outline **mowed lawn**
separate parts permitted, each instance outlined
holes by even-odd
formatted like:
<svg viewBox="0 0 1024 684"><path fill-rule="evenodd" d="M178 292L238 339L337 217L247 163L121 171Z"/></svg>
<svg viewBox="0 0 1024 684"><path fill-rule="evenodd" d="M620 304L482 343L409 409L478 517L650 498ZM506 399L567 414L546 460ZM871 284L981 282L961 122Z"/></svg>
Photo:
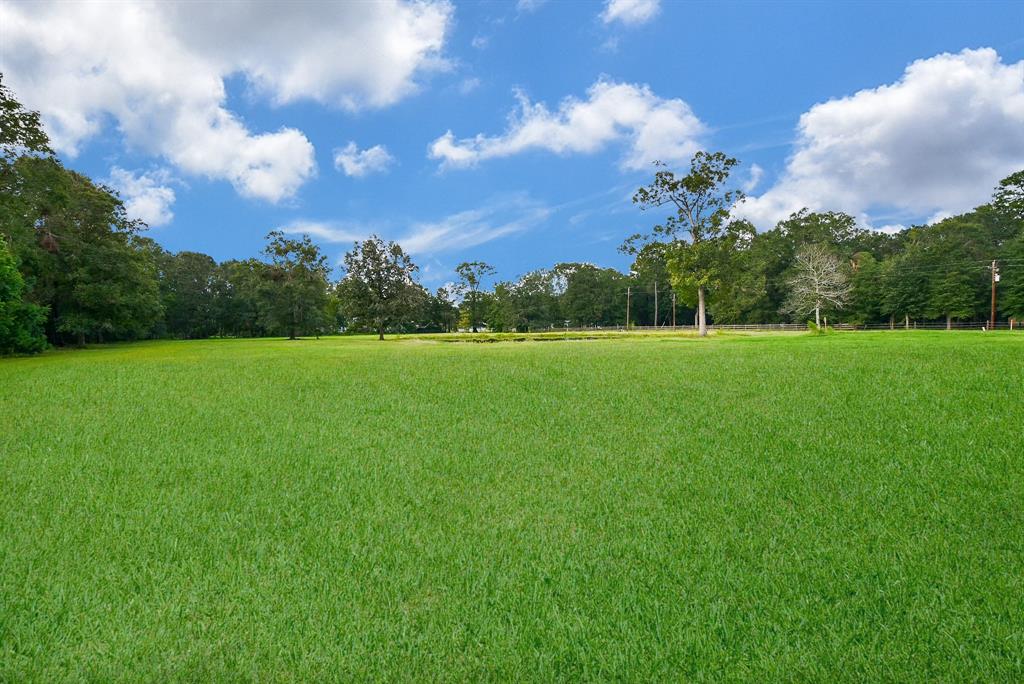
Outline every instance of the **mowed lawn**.
<svg viewBox="0 0 1024 684"><path fill-rule="evenodd" d="M0 361L0 681L620 680L1019 681L1024 677L1024 333L890 333L464 344L356 338L138 343Z"/></svg>

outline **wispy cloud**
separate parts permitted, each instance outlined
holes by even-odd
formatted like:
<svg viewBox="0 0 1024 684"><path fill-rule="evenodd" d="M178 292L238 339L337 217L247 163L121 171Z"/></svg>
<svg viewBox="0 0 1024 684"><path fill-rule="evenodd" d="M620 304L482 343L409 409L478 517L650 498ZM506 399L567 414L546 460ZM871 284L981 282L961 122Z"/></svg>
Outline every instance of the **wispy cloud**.
<svg viewBox="0 0 1024 684"><path fill-rule="evenodd" d="M506 236L526 231L547 219L551 213L551 209L530 199L524 194L509 199L490 203L484 207L458 212L435 222L416 223L410 232L398 240L406 250L413 254L434 253L476 246Z"/></svg>
<svg viewBox="0 0 1024 684"><path fill-rule="evenodd" d="M324 241L334 243L353 242L363 239L372 233L373 229L355 224L329 221L297 220L276 228L287 234L306 234Z"/></svg>
<svg viewBox="0 0 1024 684"><path fill-rule="evenodd" d="M364 239L373 234L395 240L410 254L429 255L477 246L503 237L527 231L543 222L556 210L530 198L525 192L491 199L481 207L456 212L435 221L420 221L412 223L412 228L394 238L393 222L377 224L299 219L277 228L288 234L306 234L328 243L349 243Z"/></svg>

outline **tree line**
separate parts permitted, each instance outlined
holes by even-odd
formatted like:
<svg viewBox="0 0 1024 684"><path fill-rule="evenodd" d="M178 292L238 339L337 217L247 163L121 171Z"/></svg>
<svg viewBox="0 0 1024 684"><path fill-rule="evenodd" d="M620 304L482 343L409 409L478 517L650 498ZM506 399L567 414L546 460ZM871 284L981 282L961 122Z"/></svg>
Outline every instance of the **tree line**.
<svg viewBox="0 0 1024 684"><path fill-rule="evenodd" d="M416 280L417 267L400 245L374 237L356 243L345 256L343 277L333 282L328 260L312 239L270 232L260 257L220 262L194 251L171 253L143 234L146 225L129 217L117 192L65 167L53 153L36 112L25 110L0 79L0 353L32 353L46 347L156 337L201 338L216 336L306 336L343 332L446 332L456 330L532 331L563 327L592 327L694 325L704 334L708 324L799 322L810 317L859 324L987 319L994 260L999 266L999 317L1024 319L1024 170L1001 180L990 202L967 213L891 235L863 228L847 213L801 210L761 234L748 222L734 217L744 194L728 186L736 160L721 153L697 152L685 174L657 164L652 181L634 194L633 203L653 217L651 230L629 237L619 249L633 258L629 273L585 263L561 263L508 280L497 280L493 267L477 260L456 267L457 283L430 292Z"/></svg>

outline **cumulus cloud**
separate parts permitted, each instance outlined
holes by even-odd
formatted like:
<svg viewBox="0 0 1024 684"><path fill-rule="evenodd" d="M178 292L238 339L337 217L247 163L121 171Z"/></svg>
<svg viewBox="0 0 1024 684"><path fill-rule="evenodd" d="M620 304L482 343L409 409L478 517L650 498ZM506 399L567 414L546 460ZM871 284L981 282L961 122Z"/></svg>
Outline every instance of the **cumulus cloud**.
<svg viewBox="0 0 1024 684"><path fill-rule="evenodd" d="M699 147L698 140L707 129L682 99L660 99L645 85L612 82L601 79L588 89L586 101L571 97L564 99L556 111L551 111L542 103L533 103L522 93L518 91L519 109L510 115L506 132L495 136L477 135L472 138L457 139L450 130L435 140L429 147L429 157L442 160L443 167L469 167L487 159L511 156L532 149L542 149L560 154L597 152L612 142L627 140L630 148L621 164L626 169L646 168L654 159L670 163L688 160Z"/></svg>
<svg viewBox="0 0 1024 684"><path fill-rule="evenodd" d="M606 0L604 8L600 16L603 22L607 24L617 21L627 25L637 25L645 23L653 19L660 10L660 0Z"/></svg>
<svg viewBox="0 0 1024 684"><path fill-rule="evenodd" d="M749 198L739 212L764 229L802 207L840 210L866 218L869 223L871 212L900 213L909 221L960 213L986 201L998 180L1024 167L1024 61L1005 65L991 48L939 55L909 64L899 81L816 105L800 117L796 147L780 180L761 196Z"/></svg>
<svg viewBox="0 0 1024 684"><path fill-rule="evenodd" d="M172 221L174 216L171 207L175 200L175 191L168 185L171 181L169 173L163 169L140 173L128 171L119 167L113 167L110 172L109 185L116 189L124 202L128 218L141 220L151 227L166 225Z"/></svg>
<svg viewBox="0 0 1024 684"><path fill-rule="evenodd" d="M441 52L453 10L445 0L407 2L392 0L369 3L260 3L122 2L83 2L7 2L0 5L3 40L0 44L0 70L26 106L39 109L57 150L72 157L110 121L114 121L128 146L165 158L183 172L230 181L241 195L277 202L292 195L316 170L312 145L301 131L285 127L275 131L254 132L226 106L225 78L241 73L255 93L277 104L306 99L349 109L388 106L415 91L423 73L447 67Z"/></svg>
<svg viewBox="0 0 1024 684"><path fill-rule="evenodd" d="M335 168L343 171L349 177L363 177L369 174L384 172L389 168L394 161L394 157L388 152L386 147L382 145L377 145L361 151L355 142L351 141L343 148L334 150L334 160Z"/></svg>

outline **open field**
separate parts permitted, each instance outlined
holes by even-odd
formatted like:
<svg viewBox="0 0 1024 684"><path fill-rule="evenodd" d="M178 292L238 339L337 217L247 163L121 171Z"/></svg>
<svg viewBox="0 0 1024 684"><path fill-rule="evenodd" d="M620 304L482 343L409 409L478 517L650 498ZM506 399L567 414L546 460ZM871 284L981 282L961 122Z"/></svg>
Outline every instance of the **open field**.
<svg viewBox="0 0 1024 684"><path fill-rule="evenodd" d="M920 332L634 339L514 344L443 344L427 340L377 341L365 338L139 343L0 361L0 681L110 680L676 680L1021 680L1024 676L1024 334Z"/></svg>

